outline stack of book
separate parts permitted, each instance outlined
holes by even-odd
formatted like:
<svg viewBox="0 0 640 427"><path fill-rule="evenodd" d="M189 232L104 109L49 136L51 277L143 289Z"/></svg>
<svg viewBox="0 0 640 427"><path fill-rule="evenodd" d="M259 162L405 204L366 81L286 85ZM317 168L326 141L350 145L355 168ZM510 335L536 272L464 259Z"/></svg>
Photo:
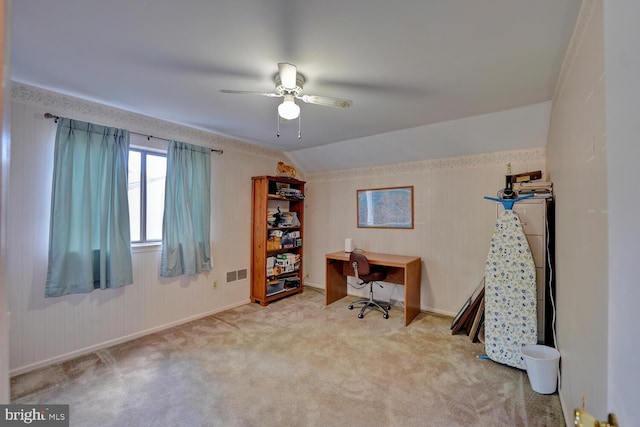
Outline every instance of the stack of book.
<svg viewBox="0 0 640 427"><path fill-rule="evenodd" d="M552 182L538 181L532 181L528 182L524 182L518 183L514 185L514 189L520 197L521 196L529 194L533 194L535 198L536 197L543 198L549 198L553 196L553 186Z"/></svg>

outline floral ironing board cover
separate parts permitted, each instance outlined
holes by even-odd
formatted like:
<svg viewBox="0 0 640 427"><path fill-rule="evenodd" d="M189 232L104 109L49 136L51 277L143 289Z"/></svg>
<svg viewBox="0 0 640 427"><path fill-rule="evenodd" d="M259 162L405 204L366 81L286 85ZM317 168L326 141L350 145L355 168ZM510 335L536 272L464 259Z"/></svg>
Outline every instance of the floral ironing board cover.
<svg viewBox="0 0 640 427"><path fill-rule="evenodd" d="M485 352L490 359L516 368L525 369L525 364L520 352L522 345L537 344L536 274L534 260L520 221L518 214L509 207L498 217L486 262L485 273Z"/></svg>

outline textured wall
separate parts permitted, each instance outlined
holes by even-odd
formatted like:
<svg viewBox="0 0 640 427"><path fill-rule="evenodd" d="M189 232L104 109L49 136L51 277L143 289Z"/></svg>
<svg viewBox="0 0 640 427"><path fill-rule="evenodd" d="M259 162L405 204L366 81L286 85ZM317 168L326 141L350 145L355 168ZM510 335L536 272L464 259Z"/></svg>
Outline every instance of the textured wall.
<svg viewBox="0 0 640 427"><path fill-rule="evenodd" d="M582 404L582 397L586 397L587 409L602 419L606 416L607 398L607 365L609 313L607 307L609 285L608 276L608 221L606 160L605 87L602 2L584 2L581 19L574 35L573 50L568 51L563 78L559 82L552 110L548 150L548 167L556 191L556 247L557 329L558 346L561 352L561 379L560 394L565 406L565 416Z"/></svg>
<svg viewBox="0 0 640 427"><path fill-rule="evenodd" d="M511 162L513 173L545 169L545 139L538 142L541 148L367 168L319 174L308 174L306 224L306 240L312 245L305 245L305 270L311 275L307 283L324 289L324 253L343 250L345 237L353 238L357 246L368 251L418 256L422 257L421 309L448 314L455 314L463 302L472 292L484 274L484 265L496 217L496 202L484 200L483 196L494 196L505 184L506 165ZM396 186L414 186L414 230L356 228L356 191L360 189L390 187ZM376 291L379 296L402 300L404 293L402 286L389 284L383 291Z"/></svg>
<svg viewBox="0 0 640 427"><path fill-rule="evenodd" d="M607 411L616 413L620 426L638 424L640 419L640 405L638 405L640 393L640 342L635 338L640 318L637 303L640 299L640 287L638 283L638 248L640 244L640 223L638 219L640 200L635 196L637 183L633 175L638 168L640 124L638 118L640 110L640 50L638 44L640 33L637 18L640 14L640 3L636 0L619 0L615 1L603 1L605 66L606 72L607 172L609 241L609 343L608 355L609 379Z"/></svg>
<svg viewBox="0 0 640 427"><path fill-rule="evenodd" d="M11 315L10 352L11 372L16 373L193 318L249 302L249 280L243 280L225 284L226 272L250 267L250 177L257 174L269 174L275 171L278 153L266 150L141 116L16 84L13 88L12 117L12 148L8 219L8 278ZM43 114L47 112L96 123L118 126L131 130L224 149L224 156L212 155L212 223L213 271L196 276L167 279L159 277L160 246L133 249L134 284L115 290L96 291L86 294L44 299L47 262L49 219L54 140L56 127L53 121L44 119ZM132 143L146 144L146 138L132 136ZM167 144L161 140L151 139L156 148ZM211 285L215 279L218 283L217 290Z"/></svg>

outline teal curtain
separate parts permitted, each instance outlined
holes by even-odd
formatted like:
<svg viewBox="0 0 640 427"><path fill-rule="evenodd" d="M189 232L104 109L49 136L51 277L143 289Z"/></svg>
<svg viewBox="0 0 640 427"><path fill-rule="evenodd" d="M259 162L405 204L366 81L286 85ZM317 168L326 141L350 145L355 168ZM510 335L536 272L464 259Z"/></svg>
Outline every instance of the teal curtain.
<svg viewBox="0 0 640 427"><path fill-rule="evenodd" d="M59 118L55 146L50 223L49 256L45 297L54 297L74 293L86 293L97 289L116 288L133 283L127 184L127 168L129 144L129 131L63 118Z"/></svg>
<svg viewBox="0 0 640 427"><path fill-rule="evenodd" d="M163 220L163 239L160 276L171 277L183 275L192 275L211 270L210 231L210 216L211 212L210 193L211 166L210 149L176 141L170 141L167 156L167 166L164 213Z"/></svg>

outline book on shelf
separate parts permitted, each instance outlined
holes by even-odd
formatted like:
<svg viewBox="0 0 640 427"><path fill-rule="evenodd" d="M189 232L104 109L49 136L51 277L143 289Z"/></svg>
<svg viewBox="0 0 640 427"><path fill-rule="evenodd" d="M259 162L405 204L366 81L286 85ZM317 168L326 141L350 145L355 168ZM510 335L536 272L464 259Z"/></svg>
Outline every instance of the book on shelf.
<svg viewBox="0 0 640 427"><path fill-rule="evenodd" d="M553 188L553 184L552 182L540 181L533 181L531 182L523 182L519 183L514 186L517 189L545 189L549 190Z"/></svg>
<svg viewBox="0 0 640 427"><path fill-rule="evenodd" d="M552 198L553 196L553 194L551 193L535 193L533 197L531 198Z"/></svg>
<svg viewBox="0 0 640 427"><path fill-rule="evenodd" d="M518 194L520 196L524 196L529 194L533 194L532 198L552 198L554 194L550 191L539 191L535 192L527 191L519 191Z"/></svg>
<svg viewBox="0 0 640 427"><path fill-rule="evenodd" d="M522 188L516 191L520 194L529 194L534 193L532 194L539 193L552 193L552 190L550 189L532 189Z"/></svg>
<svg viewBox="0 0 640 427"><path fill-rule="evenodd" d="M544 181L532 181L530 182L522 182L514 185L514 189L520 196L529 194L533 194L533 197L538 198L549 198L553 196L553 183Z"/></svg>

